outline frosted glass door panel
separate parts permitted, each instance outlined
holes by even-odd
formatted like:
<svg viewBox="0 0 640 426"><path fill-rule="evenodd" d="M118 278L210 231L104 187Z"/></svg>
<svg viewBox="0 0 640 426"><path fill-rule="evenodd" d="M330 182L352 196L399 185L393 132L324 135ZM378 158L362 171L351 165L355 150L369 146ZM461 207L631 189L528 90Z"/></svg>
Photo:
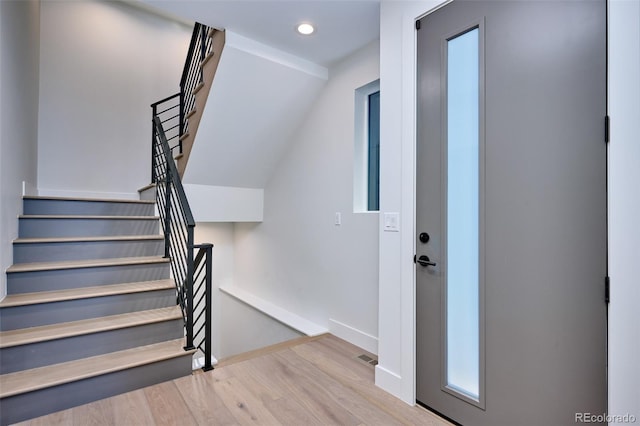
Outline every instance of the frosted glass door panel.
<svg viewBox="0 0 640 426"><path fill-rule="evenodd" d="M477 28L447 41L447 240L446 311L447 342L446 349L446 368L447 386L477 400L479 396L479 86L479 31Z"/></svg>

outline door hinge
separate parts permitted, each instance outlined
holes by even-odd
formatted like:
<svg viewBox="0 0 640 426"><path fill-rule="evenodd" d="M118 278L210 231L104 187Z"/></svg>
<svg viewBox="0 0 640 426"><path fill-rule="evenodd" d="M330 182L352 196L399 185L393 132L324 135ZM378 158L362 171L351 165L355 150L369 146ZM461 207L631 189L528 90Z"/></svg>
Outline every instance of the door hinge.
<svg viewBox="0 0 640 426"><path fill-rule="evenodd" d="M417 19L419 20L416 20L415 26L416 30L420 30L421 26L421 20Z"/></svg>
<svg viewBox="0 0 640 426"><path fill-rule="evenodd" d="M607 114L607 116L605 116L605 143L609 143L610 141L610 118Z"/></svg>
<svg viewBox="0 0 640 426"><path fill-rule="evenodd" d="M606 276L605 279L605 303L609 304L610 300L610 280L609 276Z"/></svg>

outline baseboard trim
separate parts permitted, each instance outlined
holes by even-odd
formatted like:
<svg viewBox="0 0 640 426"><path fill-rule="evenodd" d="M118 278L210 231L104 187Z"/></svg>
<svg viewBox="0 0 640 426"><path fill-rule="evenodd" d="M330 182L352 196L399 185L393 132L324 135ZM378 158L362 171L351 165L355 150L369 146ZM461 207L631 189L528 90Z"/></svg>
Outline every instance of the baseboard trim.
<svg viewBox="0 0 640 426"><path fill-rule="evenodd" d="M22 195L25 196L35 196L39 195L38 192L38 188L34 185L29 182L23 180L22 185Z"/></svg>
<svg viewBox="0 0 640 426"><path fill-rule="evenodd" d="M194 356L192 360L192 370L196 370L200 369L204 367L204 362L205 358L203 354L198 356ZM211 362L212 366L216 366L218 364L218 360L212 355L211 358Z"/></svg>
<svg viewBox="0 0 640 426"><path fill-rule="evenodd" d="M249 306L280 322L293 329L307 336L315 336L327 333L329 330L295 314L270 302L260 298L245 290L234 286L220 286L219 290Z"/></svg>
<svg viewBox="0 0 640 426"><path fill-rule="evenodd" d="M351 343L373 354L378 355L378 341L377 337L371 335L333 319L329 319L329 329L330 333Z"/></svg>
<svg viewBox="0 0 640 426"><path fill-rule="evenodd" d="M407 401L402 397L403 393L402 385L403 385L402 377L391 371L386 369L383 365L378 364L375 368L375 385L387 392L399 398L410 405L415 405L415 401Z"/></svg>
<svg viewBox="0 0 640 426"><path fill-rule="evenodd" d="M38 188L37 194L40 196L51 197L81 198L115 199L132 200L139 200L140 198L138 193L104 192L84 191L66 190L56 189Z"/></svg>

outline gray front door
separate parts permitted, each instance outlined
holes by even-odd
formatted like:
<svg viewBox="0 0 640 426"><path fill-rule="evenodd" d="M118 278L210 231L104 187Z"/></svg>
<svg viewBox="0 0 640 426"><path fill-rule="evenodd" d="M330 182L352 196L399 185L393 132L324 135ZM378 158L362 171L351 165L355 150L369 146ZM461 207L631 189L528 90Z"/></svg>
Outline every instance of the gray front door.
<svg viewBox="0 0 640 426"><path fill-rule="evenodd" d="M418 31L417 221L416 226L417 398L420 403L464 425L571 425L588 418L586 413L603 414L607 409L605 279L607 272L606 144L604 138L606 107L606 1L454 1L420 20Z"/></svg>

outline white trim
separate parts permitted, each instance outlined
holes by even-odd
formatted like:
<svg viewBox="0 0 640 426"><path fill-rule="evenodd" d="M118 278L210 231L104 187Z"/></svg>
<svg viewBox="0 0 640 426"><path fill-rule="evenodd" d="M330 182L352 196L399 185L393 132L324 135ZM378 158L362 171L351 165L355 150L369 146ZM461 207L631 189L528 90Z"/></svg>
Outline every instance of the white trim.
<svg viewBox="0 0 640 426"><path fill-rule="evenodd" d="M225 31L225 49L231 47L245 52L297 70L327 81L330 73L327 68L299 57L253 40L228 30Z"/></svg>
<svg viewBox="0 0 640 426"><path fill-rule="evenodd" d="M378 338L340 322L329 318L329 332L336 336L345 340L373 354L378 354Z"/></svg>
<svg viewBox="0 0 640 426"><path fill-rule="evenodd" d="M89 191L84 191L66 190L56 189L38 188L37 194L40 196L51 197L80 198L118 199L129 200L139 200L140 198L138 193L103 192Z"/></svg>
<svg viewBox="0 0 640 426"><path fill-rule="evenodd" d="M412 260L415 250L415 152L416 130L416 40L415 22L417 18L432 12L448 1L434 0L421 2L404 2L382 1L381 6L381 94L381 150L384 154L381 158L381 198L380 212L400 212L400 233L385 232L381 225L379 232L380 239L379 326L379 364L376 370L376 385L411 405L415 404L416 361L415 356L415 267Z"/></svg>
<svg viewBox="0 0 640 426"><path fill-rule="evenodd" d="M39 195L38 192L38 188L34 185L29 182L23 180L22 185L22 195L25 196L35 196Z"/></svg>
<svg viewBox="0 0 640 426"><path fill-rule="evenodd" d="M375 368L375 384L380 388L393 395L401 395L403 392L403 388L404 386L402 377L386 369L382 365L378 364ZM415 405L415 400L407 401L409 400L402 400L407 404L412 406Z"/></svg>
<svg viewBox="0 0 640 426"><path fill-rule="evenodd" d="M308 336L315 336L328 333L328 329L312 322L272 303L250 293L245 290L235 286L220 286L220 291L229 295L280 322L297 331Z"/></svg>
<svg viewBox="0 0 640 426"><path fill-rule="evenodd" d="M192 371L200 369L204 367L204 359L205 359L204 355L200 354L198 356L194 355L192 359ZM211 362L212 366L218 365L218 361L212 354L211 358Z"/></svg>

